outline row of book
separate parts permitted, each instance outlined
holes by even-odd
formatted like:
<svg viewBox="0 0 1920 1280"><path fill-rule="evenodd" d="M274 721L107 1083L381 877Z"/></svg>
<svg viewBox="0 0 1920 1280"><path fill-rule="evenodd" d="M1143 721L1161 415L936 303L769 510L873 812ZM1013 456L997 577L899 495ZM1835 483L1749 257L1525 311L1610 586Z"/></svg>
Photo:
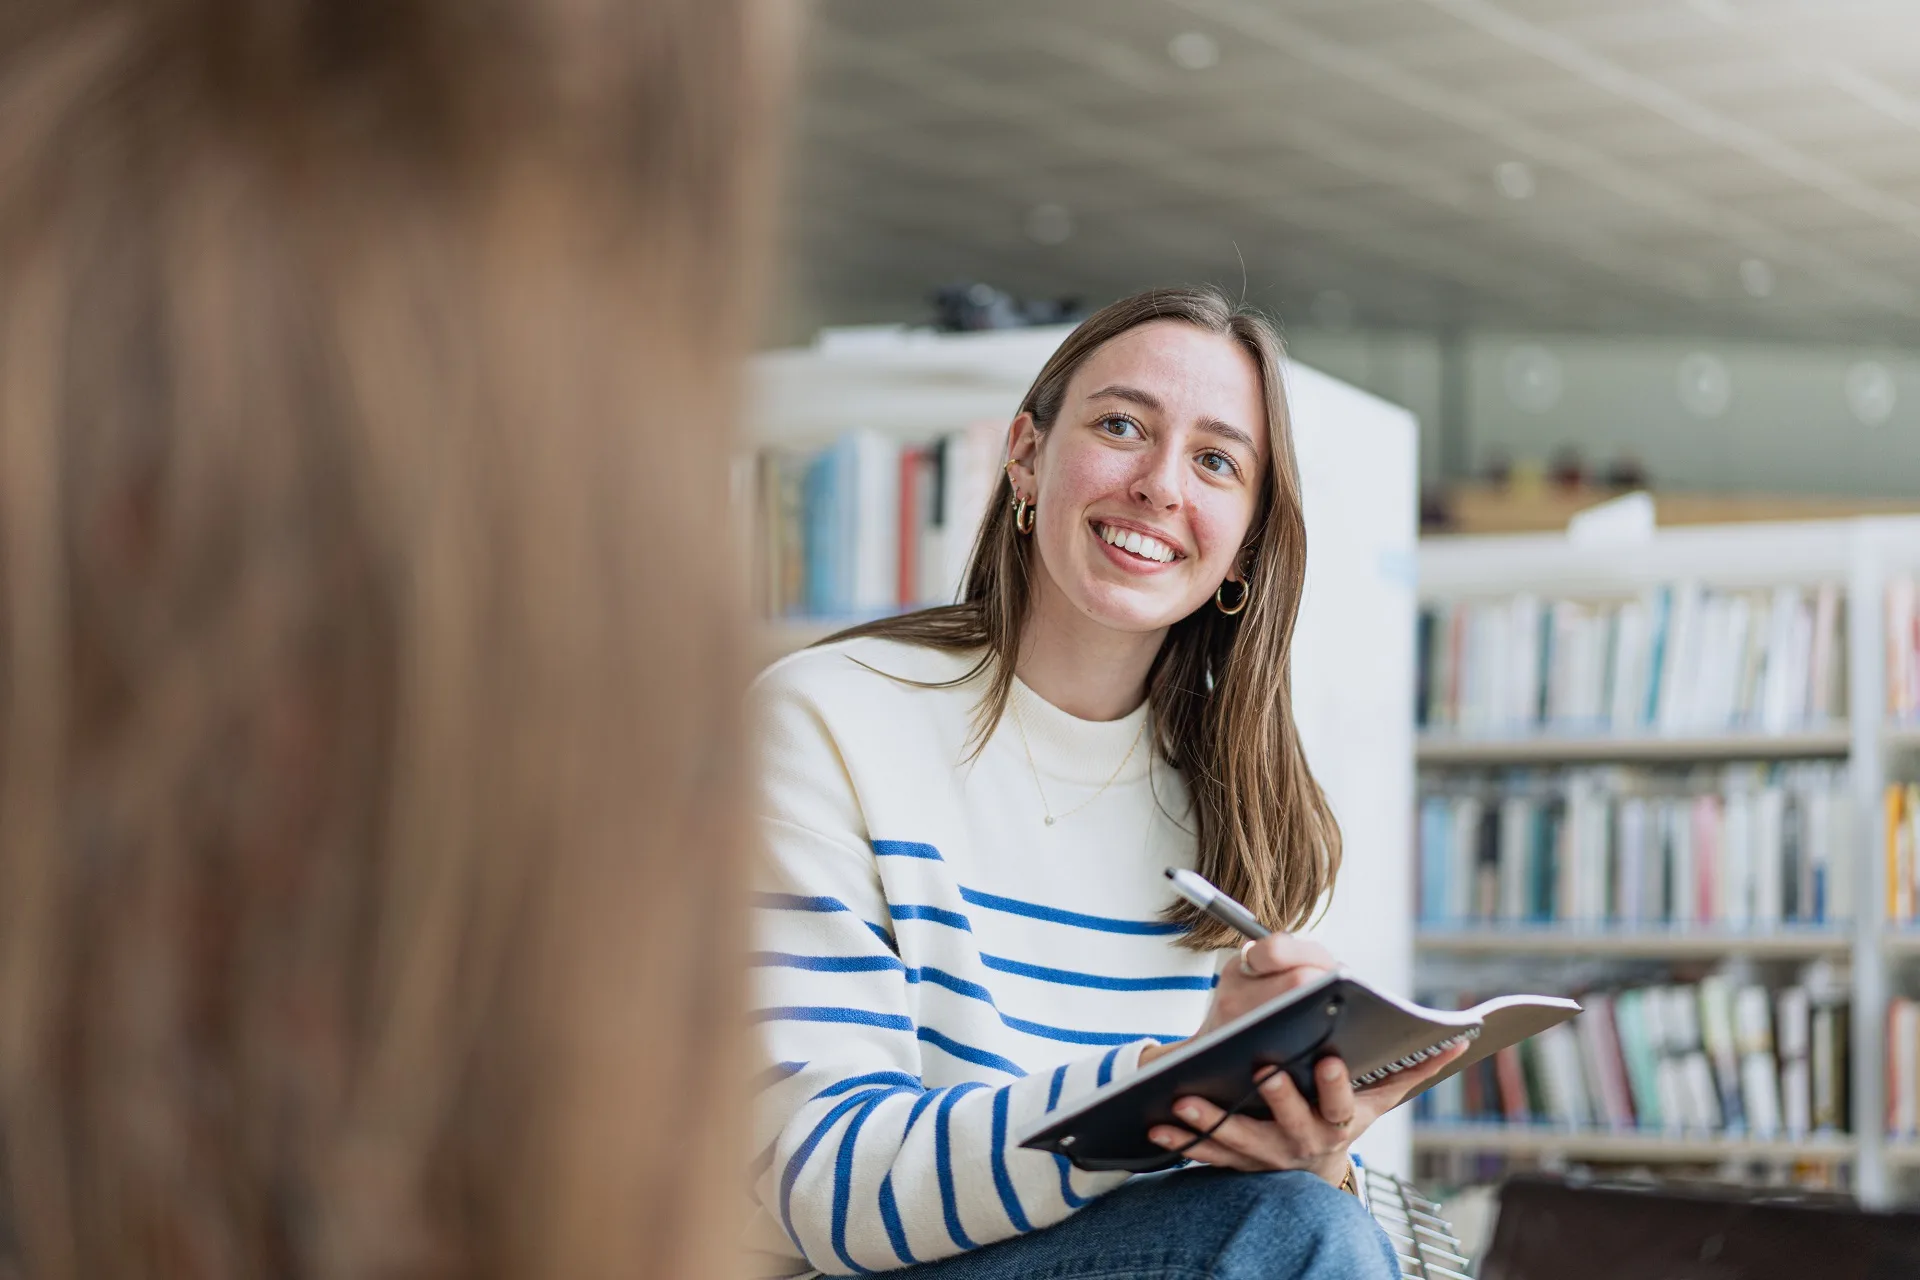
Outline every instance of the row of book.
<svg viewBox="0 0 1920 1280"><path fill-rule="evenodd" d="M767 448L756 457L751 480L751 571L755 603L764 616L852 619L955 599L987 503L1004 490L1000 480L1005 424L984 423L945 434L927 445L908 444L891 435L871 430L848 433L818 452Z"/></svg>
<svg viewBox="0 0 1920 1280"><path fill-rule="evenodd" d="M1416 1116L1431 1123L1495 1122L1556 1126L1570 1130L1742 1136L1762 1139L1849 1130L1849 1009L1844 994L1825 972L1775 990L1715 973L1694 984L1657 985L1583 994L1583 1015L1475 1063L1416 1099Z"/></svg>
<svg viewBox="0 0 1920 1280"><path fill-rule="evenodd" d="M1891 580L1886 593L1887 684L1888 712L1895 721L1920 723L1920 578L1908 577Z"/></svg>
<svg viewBox="0 0 1920 1280"><path fill-rule="evenodd" d="M1899 924L1920 923L1920 783L1888 785L1884 793L1885 827L1885 863L1888 919Z"/></svg>
<svg viewBox="0 0 1920 1280"><path fill-rule="evenodd" d="M1741 764L1680 772L1620 767L1513 772L1493 777L1449 773L1423 778L1417 818L1419 920L1429 926L1499 923L1713 926L1733 929L1789 923L1826 924L1849 920L1853 912L1851 821L1846 765L1829 763Z"/></svg>
<svg viewBox="0 0 1920 1280"><path fill-rule="evenodd" d="M1425 730L1471 736L1504 736L1534 733L1634 733L1781 732L1834 719L1845 713L1845 610L1838 586L1783 586L1767 591L1721 591L1685 583L1656 588L1630 600L1548 599L1528 592L1501 599L1429 603L1419 613L1416 723Z"/></svg>
<svg viewBox="0 0 1920 1280"><path fill-rule="evenodd" d="M1888 1001L1886 1044L1887 1080L1887 1131L1902 1138L1920 1136L1920 1001L1904 997L1895 997Z"/></svg>

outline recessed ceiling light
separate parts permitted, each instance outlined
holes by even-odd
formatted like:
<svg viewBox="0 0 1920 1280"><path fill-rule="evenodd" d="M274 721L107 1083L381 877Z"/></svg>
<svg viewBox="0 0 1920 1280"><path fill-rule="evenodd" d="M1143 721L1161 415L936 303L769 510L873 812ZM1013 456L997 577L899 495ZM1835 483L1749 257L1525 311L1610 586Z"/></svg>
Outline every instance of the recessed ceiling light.
<svg viewBox="0 0 1920 1280"><path fill-rule="evenodd" d="M1174 36L1168 43L1168 56L1177 66L1190 71L1206 70L1217 65L1220 59L1220 49L1216 40L1208 34L1198 31L1187 31Z"/></svg>
<svg viewBox="0 0 1920 1280"><path fill-rule="evenodd" d="M1556 407L1560 401L1564 385L1561 361L1544 347L1536 344L1523 344L1512 349L1508 354L1503 366L1503 385L1509 400L1518 407L1533 413L1545 413Z"/></svg>
<svg viewBox="0 0 1920 1280"><path fill-rule="evenodd" d="M1703 419L1713 419L1722 416L1730 405L1732 390L1729 369L1717 356L1703 352L1693 352L1680 362L1677 372L1677 394L1682 405L1690 414Z"/></svg>
<svg viewBox="0 0 1920 1280"><path fill-rule="evenodd" d="M1531 167L1520 161L1505 161L1496 166L1494 177L1496 185L1502 194L1511 199L1520 200L1530 198L1536 191L1535 177Z"/></svg>
<svg viewBox="0 0 1920 1280"><path fill-rule="evenodd" d="M1028 213L1025 220L1025 232L1033 241L1045 245L1058 245L1069 239L1073 233L1072 216L1064 206L1054 203L1043 203L1033 207Z"/></svg>
<svg viewBox="0 0 1920 1280"><path fill-rule="evenodd" d="M1894 378L1886 366L1876 361L1862 361L1851 366L1845 375L1844 390L1848 407L1858 421L1867 426L1883 425L1891 416L1897 400Z"/></svg>
<svg viewBox="0 0 1920 1280"><path fill-rule="evenodd" d="M1756 258L1747 258L1740 263L1739 274L1743 288L1751 297L1762 298L1770 296L1775 286L1775 274L1769 263Z"/></svg>

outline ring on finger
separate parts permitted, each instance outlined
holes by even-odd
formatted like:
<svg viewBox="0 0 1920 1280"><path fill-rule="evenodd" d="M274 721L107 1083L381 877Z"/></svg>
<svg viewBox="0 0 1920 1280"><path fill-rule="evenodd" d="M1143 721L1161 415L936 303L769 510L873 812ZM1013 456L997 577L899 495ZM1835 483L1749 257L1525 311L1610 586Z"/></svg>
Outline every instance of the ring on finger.
<svg viewBox="0 0 1920 1280"><path fill-rule="evenodd" d="M1250 967L1247 960L1247 950L1243 949L1239 954L1238 962L1240 971L1245 978L1259 978L1261 974Z"/></svg>
<svg viewBox="0 0 1920 1280"><path fill-rule="evenodd" d="M1345 1119L1336 1121L1328 1121L1329 1124L1336 1128L1343 1130L1348 1128L1352 1125L1354 1117L1350 1116Z"/></svg>

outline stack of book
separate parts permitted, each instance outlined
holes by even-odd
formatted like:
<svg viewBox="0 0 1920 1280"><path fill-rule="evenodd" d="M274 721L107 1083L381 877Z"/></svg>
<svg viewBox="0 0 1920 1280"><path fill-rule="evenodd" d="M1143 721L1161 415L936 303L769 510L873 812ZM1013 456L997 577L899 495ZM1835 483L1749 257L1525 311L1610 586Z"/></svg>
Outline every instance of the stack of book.
<svg viewBox="0 0 1920 1280"><path fill-rule="evenodd" d="M1421 729L1472 736L1502 736L1544 732L1594 734L1778 732L1827 721L1845 713L1845 614L1840 588L1782 586L1770 590L1720 591L1689 583L1660 587L1628 601L1551 600L1527 592L1496 600L1433 602L1419 616L1416 718Z"/></svg>
<svg viewBox="0 0 1920 1280"><path fill-rule="evenodd" d="M871 429L848 433L820 452L767 448L756 458L752 480L751 570L756 604L765 617L809 617L849 621L954 599L984 513L998 483L1004 448L1004 424L982 424L949 433L928 444L910 444Z"/></svg>
<svg viewBox="0 0 1920 1280"><path fill-rule="evenodd" d="M1910 577L1896 579L1889 583L1886 594L1887 694L1889 714L1894 721L1905 723L1920 723L1920 602L1920 580Z"/></svg>
<svg viewBox="0 0 1920 1280"><path fill-rule="evenodd" d="M1480 1122L1553 1126L1567 1130L1734 1136L1768 1139L1850 1130L1848 1003L1827 974L1817 971L1776 992L1716 973L1695 984L1655 985L1581 995L1583 1015L1481 1061L1417 1098L1417 1117L1433 1124Z"/></svg>
<svg viewBox="0 0 1920 1280"><path fill-rule="evenodd" d="M1844 764L1806 763L1775 765L1742 764L1683 772L1606 768L1511 773L1495 779L1446 774L1425 781L1417 815L1419 919L1426 926L1453 927L1478 923L1747 928L1785 923L1830 924L1852 918L1851 815Z"/></svg>

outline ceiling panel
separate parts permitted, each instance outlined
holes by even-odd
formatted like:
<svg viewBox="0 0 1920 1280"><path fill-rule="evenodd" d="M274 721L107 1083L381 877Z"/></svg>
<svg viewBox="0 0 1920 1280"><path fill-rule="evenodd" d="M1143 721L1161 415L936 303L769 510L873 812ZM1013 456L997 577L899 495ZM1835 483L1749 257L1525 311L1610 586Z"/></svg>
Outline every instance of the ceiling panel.
<svg viewBox="0 0 1920 1280"><path fill-rule="evenodd" d="M964 275L1016 291L1081 292L1246 266L1250 291L1304 317L1316 291L1338 288L1361 320L1591 327L1607 316L1646 325L1828 340L1860 336L1920 339L1920 284L1902 260L1920 255L1920 0L1148 0L818 0L800 109L787 234L812 314L828 318L895 304L917 319L930 288ZM1765 299L1745 293L1739 263L1767 260L1778 283Z"/></svg>

